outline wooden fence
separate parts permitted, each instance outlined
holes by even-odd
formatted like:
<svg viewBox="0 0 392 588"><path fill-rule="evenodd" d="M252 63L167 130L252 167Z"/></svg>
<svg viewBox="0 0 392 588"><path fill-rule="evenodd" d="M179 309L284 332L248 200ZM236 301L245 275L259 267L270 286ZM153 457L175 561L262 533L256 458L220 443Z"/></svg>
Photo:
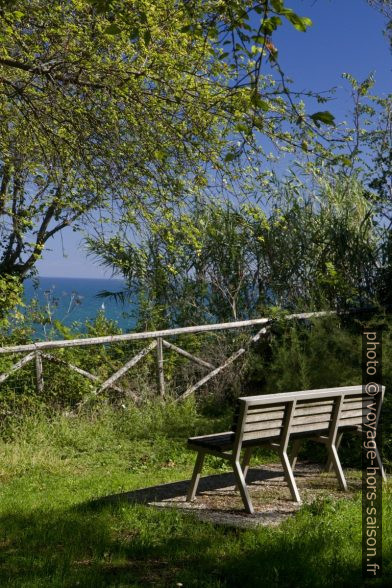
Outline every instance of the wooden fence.
<svg viewBox="0 0 392 588"><path fill-rule="evenodd" d="M187 388L176 400L180 400L189 396L229 366L248 350L251 345L260 339L266 332L273 319L267 318L258 319L169 329L154 331L69 340L41 341L23 345L4 347L0 347L0 354L24 354L22 358L14 364L4 373L0 375L0 384L6 381L9 377L28 363L34 361L36 388L40 394L44 388L44 379L43 360L62 365L88 379L96 384L95 393L99 394L110 388L122 392L118 382L126 373L148 354L155 350L156 356L157 390L161 397L165 397L164 354L164 349L168 349L196 363L206 369L208 373L198 381ZM151 340L149 344L109 377L105 381L101 381L99 377L46 351L71 347L92 346L129 341L139 341L141 340ZM245 345L233 353L219 366L214 366L209 362L196 356L166 340L177 335L202 333L254 327L261 326L257 333L251 337ZM331 311L285 315L286 320L315 318L335 314ZM131 393L136 401L137 396Z"/></svg>

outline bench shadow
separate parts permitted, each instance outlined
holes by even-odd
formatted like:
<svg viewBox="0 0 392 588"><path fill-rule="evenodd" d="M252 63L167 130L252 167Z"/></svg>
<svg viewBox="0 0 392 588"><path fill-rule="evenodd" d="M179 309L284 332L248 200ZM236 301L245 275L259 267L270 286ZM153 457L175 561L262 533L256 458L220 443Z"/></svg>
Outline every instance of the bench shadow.
<svg viewBox="0 0 392 588"><path fill-rule="evenodd" d="M93 508L124 502L143 504L147 504L153 502L160 502L186 496L189 487L190 479L157 485L97 498L93 500L83 504L83 509L87 506ZM198 493L224 489L235 486L236 482L232 472L208 475L201 478L199 484ZM279 470L272 470L264 468L250 469L247 476L247 485L252 485L252 483L273 480L271 479L282 477L283 472Z"/></svg>

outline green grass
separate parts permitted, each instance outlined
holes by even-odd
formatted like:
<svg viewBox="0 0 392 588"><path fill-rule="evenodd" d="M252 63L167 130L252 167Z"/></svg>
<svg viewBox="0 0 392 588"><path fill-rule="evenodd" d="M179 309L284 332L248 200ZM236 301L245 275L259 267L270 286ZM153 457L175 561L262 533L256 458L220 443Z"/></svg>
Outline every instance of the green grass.
<svg viewBox="0 0 392 588"><path fill-rule="evenodd" d="M143 412L127 408L120 413L105 409L92 416L43 418L30 417L4 431L0 459L0 587L22 587L181 586L249 586L306 587L361 586L361 500L322 500L305 507L279 527L245 530L214 526L172 509L161 509L121 502L115 505L91 505L94 499L155 484L189 478L195 455L183 448L188 434L212 430L212 423L199 418L191 402L182 408L146 407ZM392 585L391 544L392 490L384 488L384 576L377 586ZM218 461L210 460L210 472L218 465Z"/></svg>

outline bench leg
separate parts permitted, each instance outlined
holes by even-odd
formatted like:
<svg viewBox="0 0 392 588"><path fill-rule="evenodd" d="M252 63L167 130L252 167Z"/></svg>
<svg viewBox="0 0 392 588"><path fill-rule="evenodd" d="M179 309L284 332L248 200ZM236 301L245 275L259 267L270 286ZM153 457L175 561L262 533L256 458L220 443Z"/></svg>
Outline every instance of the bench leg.
<svg viewBox="0 0 392 588"><path fill-rule="evenodd" d="M242 463L241 465L244 479L246 480L247 473L249 468L249 464L252 452L252 448L246 448L245 451ZM237 483L235 486L235 490L239 490L239 487Z"/></svg>
<svg viewBox="0 0 392 588"><path fill-rule="evenodd" d="M240 492L243 503L244 503L245 511L250 514L254 514L254 509L247 489L245 480L241 466L238 461L233 461L232 463L235 477L237 482L237 486Z"/></svg>
<svg viewBox="0 0 392 588"><path fill-rule="evenodd" d="M203 451L199 451L197 455L196 461L193 472L190 484L187 495L186 501L190 502L194 500L199 482L202 468L204 460L205 454Z"/></svg>
<svg viewBox="0 0 392 588"><path fill-rule="evenodd" d="M332 444L329 448L329 458L331 461L337 477L339 484L341 490L347 491L347 485L341 464L340 462L335 444Z"/></svg>
<svg viewBox="0 0 392 588"><path fill-rule="evenodd" d="M300 439L296 439L293 443L293 448L290 457L290 464L293 471L295 468L299 451L302 444L302 440Z"/></svg>
<svg viewBox="0 0 392 588"><path fill-rule="evenodd" d="M324 471L327 472L332 472L334 466L331 458L329 454L328 457L326 465ZM343 433L339 433L337 436L336 443L336 450L338 450L342 441Z"/></svg>
<svg viewBox="0 0 392 588"><path fill-rule="evenodd" d="M288 456L286 451L282 451L280 455L284 471L284 476L287 483L289 487L293 500L298 503L301 503L301 499L298 490L290 463L290 460Z"/></svg>
<svg viewBox="0 0 392 588"><path fill-rule="evenodd" d="M249 464L252 452L252 448L246 448L245 450L244 457L242 463L242 468L244 479L246 479L247 473L249 468Z"/></svg>

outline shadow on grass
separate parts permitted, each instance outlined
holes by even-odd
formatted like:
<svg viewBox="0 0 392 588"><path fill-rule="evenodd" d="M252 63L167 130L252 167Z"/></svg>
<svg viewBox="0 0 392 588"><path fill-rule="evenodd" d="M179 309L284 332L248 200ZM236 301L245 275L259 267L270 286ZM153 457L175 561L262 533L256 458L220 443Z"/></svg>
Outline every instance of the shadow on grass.
<svg viewBox="0 0 392 588"><path fill-rule="evenodd" d="M109 504L117 504L123 502L146 504L154 502L159 502L186 496L190 482L189 480L181 481L157 485L122 493L107 496L85 503L84 507L96 508ZM233 486L236 484L233 473L227 473L208 475L201 478L198 487L198 493L209 491L218 490ZM250 469L247 478L247 484L250 485L255 482L265 481L283 476L281 471L273 471L266 468L260 469Z"/></svg>
<svg viewBox="0 0 392 588"><path fill-rule="evenodd" d="M319 517L298 519L295 529L292 525L286 531L266 529L246 531L203 524L174 510L164 511L133 505L125 507L107 505L94 512L80 508L59 512L35 512L28 516L10 514L0 520L2 530L0 564L0 586L46 587L163 586L256 587L260 586L287 587L361 586L360 558L350 558L345 550L348 537L327 534Z"/></svg>
<svg viewBox="0 0 392 588"><path fill-rule="evenodd" d="M244 530L202 523L176 509L155 509L144 506L150 501L173 498L186 492L188 480L104 497L65 510L35 510L28 514L11 512L0 519L0 587L62 587L147 586L242 587L297 587L362 586L359 530L360 518L359 507L352 504L306 508L281 527ZM230 473L203 477L200 490L223 488L234 484L234 477ZM249 471L249 482L279 476L280 472L263 469ZM374 586L391 585L388 567L381 582Z"/></svg>

